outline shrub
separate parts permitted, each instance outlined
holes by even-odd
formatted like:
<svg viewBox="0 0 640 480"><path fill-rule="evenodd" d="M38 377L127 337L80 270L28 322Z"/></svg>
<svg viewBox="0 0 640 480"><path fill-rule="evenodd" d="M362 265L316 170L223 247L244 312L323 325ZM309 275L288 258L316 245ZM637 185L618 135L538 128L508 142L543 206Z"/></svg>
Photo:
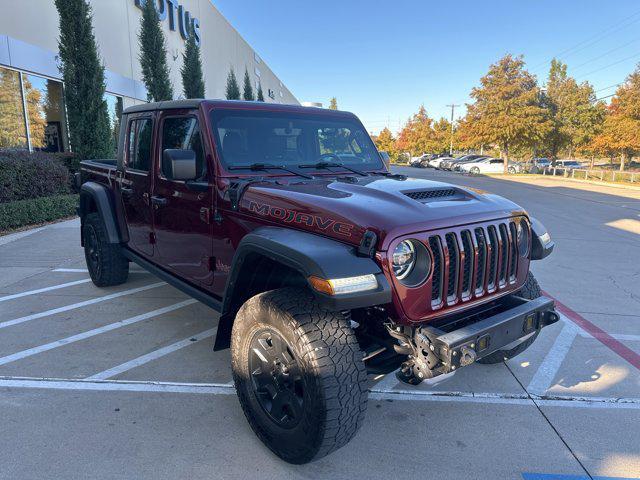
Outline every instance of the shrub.
<svg viewBox="0 0 640 480"><path fill-rule="evenodd" d="M18 228L27 225L46 222L70 216L75 214L79 199L78 195L75 194L44 197L10 202L0 204L0 231Z"/></svg>
<svg viewBox="0 0 640 480"><path fill-rule="evenodd" d="M5 151L0 153L0 203L10 202L40 197L45 197L70 193L70 178L69 169L63 164L61 155L42 152L30 153L26 151Z"/></svg>

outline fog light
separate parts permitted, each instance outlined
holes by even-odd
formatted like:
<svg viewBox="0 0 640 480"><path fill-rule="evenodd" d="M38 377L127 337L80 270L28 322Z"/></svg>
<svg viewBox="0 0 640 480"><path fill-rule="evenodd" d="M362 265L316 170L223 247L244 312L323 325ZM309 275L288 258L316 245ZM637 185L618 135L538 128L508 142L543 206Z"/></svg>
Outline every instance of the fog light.
<svg viewBox="0 0 640 480"><path fill-rule="evenodd" d="M536 325L536 320L537 316L534 312L533 314L529 314L525 319L524 324L524 332L529 332L535 329Z"/></svg>
<svg viewBox="0 0 640 480"><path fill-rule="evenodd" d="M312 276L308 279L310 284L316 291L330 295L338 295L365 291L374 290L379 286L374 274L372 274L335 279L323 279L318 277Z"/></svg>
<svg viewBox="0 0 640 480"><path fill-rule="evenodd" d="M476 350L479 352L485 350L489 347L490 343L490 339L489 335L486 335L486 336L479 338L477 342L477 346Z"/></svg>

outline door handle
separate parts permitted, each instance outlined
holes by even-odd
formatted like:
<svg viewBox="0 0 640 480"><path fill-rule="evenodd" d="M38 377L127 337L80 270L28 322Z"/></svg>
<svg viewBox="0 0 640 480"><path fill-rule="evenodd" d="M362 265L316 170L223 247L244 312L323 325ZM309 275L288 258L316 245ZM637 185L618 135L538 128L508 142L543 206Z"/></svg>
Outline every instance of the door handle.
<svg viewBox="0 0 640 480"><path fill-rule="evenodd" d="M128 197L132 196L133 192L133 189L121 186L120 189L122 193L123 196Z"/></svg>
<svg viewBox="0 0 640 480"><path fill-rule="evenodd" d="M151 199L152 204L157 208L160 206L164 206L168 204L168 199L165 198L160 196L152 196Z"/></svg>

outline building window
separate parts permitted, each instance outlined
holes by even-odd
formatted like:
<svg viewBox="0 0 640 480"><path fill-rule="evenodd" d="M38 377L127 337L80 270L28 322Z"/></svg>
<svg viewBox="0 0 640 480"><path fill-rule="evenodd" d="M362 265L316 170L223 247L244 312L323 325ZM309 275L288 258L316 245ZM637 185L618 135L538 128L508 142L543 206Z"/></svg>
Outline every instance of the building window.
<svg viewBox="0 0 640 480"><path fill-rule="evenodd" d="M24 108L21 91L20 76L18 72L8 69L0 68L0 149L24 149L28 147Z"/></svg>
<svg viewBox="0 0 640 480"><path fill-rule="evenodd" d="M123 98L112 94L106 93L104 97L107 104L112 142L117 155L117 148L119 141L120 129L123 106Z"/></svg>
<svg viewBox="0 0 640 480"><path fill-rule="evenodd" d="M54 152L62 152L68 149L68 137L62 83L34 75L23 74L23 86L28 119L30 141L32 150Z"/></svg>
<svg viewBox="0 0 640 480"><path fill-rule="evenodd" d="M261 71L256 67L254 67L254 69L256 76L261 77Z"/></svg>
<svg viewBox="0 0 640 480"><path fill-rule="evenodd" d="M254 60L257 61L255 62L259 64L261 63L261 59L260 58L256 52L254 52Z"/></svg>

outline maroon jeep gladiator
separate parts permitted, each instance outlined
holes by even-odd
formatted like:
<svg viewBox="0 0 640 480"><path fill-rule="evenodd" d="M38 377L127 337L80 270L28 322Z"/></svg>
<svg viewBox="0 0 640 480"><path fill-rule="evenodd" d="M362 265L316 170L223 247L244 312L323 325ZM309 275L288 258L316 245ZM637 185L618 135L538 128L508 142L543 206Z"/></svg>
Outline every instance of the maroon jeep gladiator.
<svg viewBox="0 0 640 480"><path fill-rule="evenodd" d="M385 374L395 371L399 379L411 385L477 362L497 364L526 350L544 327L559 320L551 299L544 297L529 269L530 261L545 258L554 246L545 228L514 203L491 193L391 173L360 121L351 113L305 107L231 101L186 100L146 104L127 109L123 114L117 161L82 161L80 208L82 242L91 279L98 287L125 283L131 261L219 312L215 349L231 348L233 378L241 406L254 432L273 452L290 463L303 463L322 457L346 444L355 435L364 418L369 387L367 374Z"/></svg>

